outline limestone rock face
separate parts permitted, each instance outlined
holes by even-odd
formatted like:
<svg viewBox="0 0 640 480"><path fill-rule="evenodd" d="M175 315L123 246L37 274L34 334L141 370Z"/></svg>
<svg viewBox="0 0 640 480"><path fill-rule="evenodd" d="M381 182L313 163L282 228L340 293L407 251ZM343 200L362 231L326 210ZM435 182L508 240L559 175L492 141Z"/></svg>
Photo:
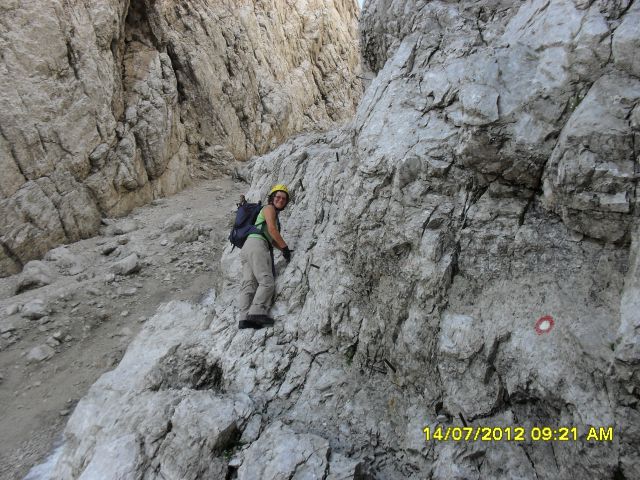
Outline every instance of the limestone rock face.
<svg viewBox="0 0 640 480"><path fill-rule="evenodd" d="M235 428L242 431L228 456L213 454L206 468L242 478L405 478L409 479L640 478L640 441L639 233L637 202L638 81L633 47L638 41L637 2L559 0L456 2L369 0L362 17L363 52L375 76L351 124L328 133L300 136L250 163L249 201L262 200L273 183L287 183L294 199L281 216L284 237L295 253L289 265L276 253L277 285L273 309L275 327L256 331L237 330L238 252L229 248L222 261L228 276L213 305L205 307L209 328L192 341L181 342L186 352L211 352L196 365L216 365L221 379L206 390L230 403L235 395L247 395L253 407L234 413ZM139 407L124 430L101 428L95 418L123 402L100 382L91 391L106 404L72 416L57 478L78 478L86 464L100 459L99 450L134 431L142 417L160 425L173 415L172 400L159 397ZM160 369L143 361L145 370L158 372L145 388L166 384L184 386L182 395L195 395L192 363L177 349ZM425 432L467 427L502 427L488 441L425 439ZM575 427L577 439L542 441L534 427ZM612 427L613 440L595 441L588 433ZM525 441L507 440L505 431L521 426ZM146 458L139 454L126 468L142 469ZM211 431L217 435L231 420L222 417ZM160 353L141 356L158 365ZM180 320L184 330L194 331L189 320ZM151 444L145 432L137 445ZM178 335L163 336L170 347ZM161 324L162 311L149 325ZM175 319L196 315L173 312ZM149 469L148 478L163 478Z"/></svg>
<svg viewBox="0 0 640 480"><path fill-rule="evenodd" d="M73 458L61 458L51 478L81 478L94 479L117 478L141 478L146 475L152 478L224 478L227 466L221 455L235 444L255 406L245 394L225 395L217 361L210 353L197 346L205 343L210 334L203 309L194 309L185 304L173 303L160 310L152 323L130 347L117 369L102 376L76 408L67 428L68 442L65 447L77 455ZM81 459L89 459L88 463L77 463ZM92 432L97 430L101 432L97 437Z"/></svg>
<svg viewBox="0 0 640 480"><path fill-rule="evenodd" d="M9 0L0 6L0 48L3 53L0 63L0 134L0 276L18 272L26 261L43 256L50 248L96 234L102 216L119 216L152 199L181 190L195 176L213 176L229 171L229 164L270 150L292 134L307 129L325 128L352 115L361 93L360 81L356 77L359 60L355 1L264 2L208 1L135 1L42 2Z"/></svg>

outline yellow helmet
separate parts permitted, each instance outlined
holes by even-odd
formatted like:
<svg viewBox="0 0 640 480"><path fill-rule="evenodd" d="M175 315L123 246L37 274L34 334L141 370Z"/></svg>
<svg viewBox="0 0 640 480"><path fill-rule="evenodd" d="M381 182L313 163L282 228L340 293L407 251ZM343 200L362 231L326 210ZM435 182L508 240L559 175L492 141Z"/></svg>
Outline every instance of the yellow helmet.
<svg viewBox="0 0 640 480"><path fill-rule="evenodd" d="M271 195L276 192L278 191L282 191L287 194L288 199L290 196L288 189L285 184L278 184L274 186L269 193L269 195Z"/></svg>

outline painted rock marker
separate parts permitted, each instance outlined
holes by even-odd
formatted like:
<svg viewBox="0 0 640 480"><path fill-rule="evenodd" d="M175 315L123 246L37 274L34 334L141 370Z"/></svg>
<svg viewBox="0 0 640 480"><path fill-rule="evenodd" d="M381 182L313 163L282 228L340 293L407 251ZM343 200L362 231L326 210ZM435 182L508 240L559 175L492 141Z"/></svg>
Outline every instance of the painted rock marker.
<svg viewBox="0 0 640 480"><path fill-rule="evenodd" d="M538 319L535 325L535 330L538 335L541 335L549 332L553 329L554 325L554 320L551 316L547 315L542 317Z"/></svg>

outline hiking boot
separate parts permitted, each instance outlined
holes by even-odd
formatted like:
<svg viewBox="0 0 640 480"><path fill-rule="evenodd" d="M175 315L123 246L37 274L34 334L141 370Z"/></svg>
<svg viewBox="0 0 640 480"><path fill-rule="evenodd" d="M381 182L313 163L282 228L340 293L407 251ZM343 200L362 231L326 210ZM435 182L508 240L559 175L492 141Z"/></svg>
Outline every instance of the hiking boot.
<svg viewBox="0 0 640 480"><path fill-rule="evenodd" d="M248 322L252 322L260 326L257 328L272 326L274 325L274 320L268 316L266 315L248 315L246 321Z"/></svg>
<svg viewBox="0 0 640 480"><path fill-rule="evenodd" d="M245 320L240 320L238 323L238 328L240 329L244 329L249 328L258 329L262 328L262 325L257 322L252 320L247 319Z"/></svg>

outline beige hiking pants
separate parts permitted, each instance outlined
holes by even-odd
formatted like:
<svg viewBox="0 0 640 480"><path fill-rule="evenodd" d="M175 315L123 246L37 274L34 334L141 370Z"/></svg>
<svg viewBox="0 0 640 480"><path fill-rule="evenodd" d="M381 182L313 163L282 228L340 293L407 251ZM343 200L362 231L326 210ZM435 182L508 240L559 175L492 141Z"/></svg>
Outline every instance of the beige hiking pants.
<svg viewBox="0 0 640 480"><path fill-rule="evenodd" d="M241 289L238 305L240 312L240 320L246 319L247 314L254 315L266 315L271 305L272 298L275 288L275 283L272 271L271 258L267 242L261 239L250 237L246 241L241 251L242 276Z"/></svg>

